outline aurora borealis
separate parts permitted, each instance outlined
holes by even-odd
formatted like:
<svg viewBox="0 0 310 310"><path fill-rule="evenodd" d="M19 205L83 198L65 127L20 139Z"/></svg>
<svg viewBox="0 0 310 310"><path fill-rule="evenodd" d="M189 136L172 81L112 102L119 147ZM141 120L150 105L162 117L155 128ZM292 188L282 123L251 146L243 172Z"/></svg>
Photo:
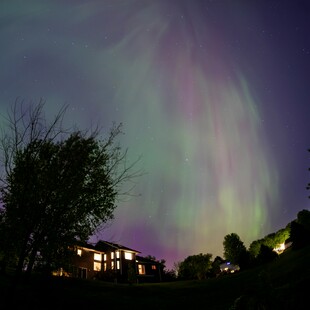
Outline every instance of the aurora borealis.
<svg viewBox="0 0 310 310"><path fill-rule="evenodd" d="M30 101L46 100L46 114L53 116L65 103L70 106L67 122L84 129L98 122L107 130L114 122L123 124L122 147L128 147L131 162L141 156L138 166L146 172L137 182L133 196L120 202L116 210L115 219L98 238L119 243L160 259L166 259L168 267L190 255L204 253L223 256L222 243L225 235L235 231L247 247L253 241L279 229L295 218L297 212L309 206L308 193L304 190L309 181L308 166L310 99L308 83L310 64L310 6L307 1L149 0L28 0L2 0L0 4L1 73L0 96L1 102L0 111L3 115L17 97Z"/></svg>

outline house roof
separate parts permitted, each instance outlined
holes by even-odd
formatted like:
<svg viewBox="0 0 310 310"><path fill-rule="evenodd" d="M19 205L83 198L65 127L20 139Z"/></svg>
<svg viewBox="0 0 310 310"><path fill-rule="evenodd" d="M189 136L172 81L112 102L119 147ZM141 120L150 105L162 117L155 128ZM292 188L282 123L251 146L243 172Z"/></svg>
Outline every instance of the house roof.
<svg viewBox="0 0 310 310"><path fill-rule="evenodd" d="M86 248L95 250L95 249L94 245L90 244L86 242L80 241L76 241L75 244L77 246Z"/></svg>
<svg viewBox="0 0 310 310"><path fill-rule="evenodd" d="M161 263L153 259L146 257L144 257L136 255L136 260L139 262L147 263L156 264L161 264Z"/></svg>
<svg viewBox="0 0 310 310"><path fill-rule="evenodd" d="M101 240L99 241L98 241L94 248L101 251L105 251L112 248L116 250L122 250L136 253L140 253L140 252L134 249L127 247L124 246L119 244L106 241L102 240Z"/></svg>
<svg viewBox="0 0 310 310"><path fill-rule="evenodd" d="M112 249L117 250L121 250L135 253L137 254L142 252L136 250L119 244L106 241L102 240L99 240L95 245L84 242L78 241L77 240L76 245L85 248L90 249L94 251L100 251L104 252Z"/></svg>

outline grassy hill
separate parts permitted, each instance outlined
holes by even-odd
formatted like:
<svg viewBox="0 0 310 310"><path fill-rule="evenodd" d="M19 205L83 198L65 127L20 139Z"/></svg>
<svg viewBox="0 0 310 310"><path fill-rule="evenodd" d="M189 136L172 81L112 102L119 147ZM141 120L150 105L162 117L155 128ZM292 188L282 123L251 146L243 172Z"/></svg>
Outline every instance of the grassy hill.
<svg viewBox="0 0 310 310"><path fill-rule="evenodd" d="M184 281L168 283L146 284L139 284L133 285L105 283L103 282L64 278L52 278L47 281L43 281L39 278L33 277L29 282L19 284L14 293L10 291L11 278L7 276L0 277L0 285L1 303L0 309L11 309L19 307L26 309L70 309L74 308L103 309L108 306L114 309L175 309L188 307L192 309L224 309L228 310L237 309L309 309L310 265L310 246L296 251L288 250L271 263L234 274L201 281ZM5 307L1 307L5 303Z"/></svg>

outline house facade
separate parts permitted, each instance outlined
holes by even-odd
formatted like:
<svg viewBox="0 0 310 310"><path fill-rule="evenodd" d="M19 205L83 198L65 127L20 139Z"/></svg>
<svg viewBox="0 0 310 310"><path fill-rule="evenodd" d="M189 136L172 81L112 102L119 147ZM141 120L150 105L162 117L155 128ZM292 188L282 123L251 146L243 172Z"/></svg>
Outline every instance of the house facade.
<svg viewBox="0 0 310 310"><path fill-rule="evenodd" d="M221 264L220 265L220 269L221 273L232 273L236 272L240 270L240 267L237 265L231 263L227 261L226 261Z"/></svg>
<svg viewBox="0 0 310 310"><path fill-rule="evenodd" d="M71 277L87 279L98 279L116 282L129 282L133 283L146 282L160 282L162 278L163 267L162 264L152 259L143 257L138 255L141 252L121 245L101 240L96 245L84 244L78 244L73 248L74 253L68 270L63 270L57 275L65 275Z"/></svg>
<svg viewBox="0 0 310 310"><path fill-rule="evenodd" d="M163 271L163 265L160 263L153 260L153 259L136 255L137 273L137 281L145 283L146 282L160 282L162 281Z"/></svg>
<svg viewBox="0 0 310 310"><path fill-rule="evenodd" d="M277 253L277 254L281 254L287 249L292 246L292 242L290 238L286 239L283 243L278 245L277 247L273 248L273 251Z"/></svg>

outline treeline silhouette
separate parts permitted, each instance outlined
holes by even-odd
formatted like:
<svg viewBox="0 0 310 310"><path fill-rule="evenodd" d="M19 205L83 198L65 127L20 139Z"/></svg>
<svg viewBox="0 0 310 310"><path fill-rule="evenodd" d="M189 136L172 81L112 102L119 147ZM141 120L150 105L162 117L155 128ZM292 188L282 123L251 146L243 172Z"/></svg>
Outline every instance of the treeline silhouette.
<svg viewBox="0 0 310 310"><path fill-rule="evenodd" d="M288 223L286 227L275 232L267 235L263 238L253 241L247 250L237 233L232 233L224 237L223 245L224 249L224 258L218 256L212 261L212 254L209 253L205 254L202 253L195 255L188 256L185 260L175 264L175 280L182 280L205 279L218 276L223 273L220 268L220 265L226 262L240 266L240 271L246 270L272 261L278 258L288 247L297 250L310 245L310 210L303 209L297 213L297 218ZM281 245L284 246L278 253L275 248Z"/></svg>

